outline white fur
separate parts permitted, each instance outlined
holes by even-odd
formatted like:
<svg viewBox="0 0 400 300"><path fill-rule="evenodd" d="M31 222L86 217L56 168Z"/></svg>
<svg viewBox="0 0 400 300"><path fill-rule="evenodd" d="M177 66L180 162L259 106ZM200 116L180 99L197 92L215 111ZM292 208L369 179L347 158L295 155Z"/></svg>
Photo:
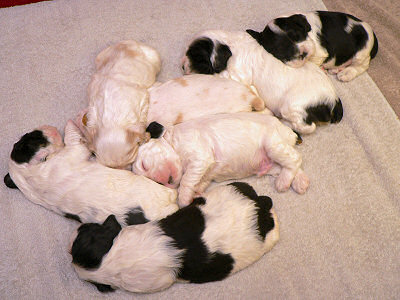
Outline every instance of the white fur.
<svg viewBox="0 0 400 300"><path fill-rule="evenodd" d="M99 162L107 166L118 168L124 168L134 160L139 145L149 139L149 135L145 132L149 98L147 90L155 81L155 77L160 70L161 62L159 55L153 48L138 42L129 40L120 42L105 49L96 57L96 71L88 87L89 106L87 112L83 114L79 126L88 140L90 149L95 153Z"/></svg>
<svg viewBox="0 0 400 300"><path fill-rule="evenodd" d="M294 181L293 188L300 194L305 193L309 184L308 178L300 168L302 161L301 156L294 148L297 138L296 134L288 127L282 124L275 116L246 112L231 114L221 114L194 119L174 126L166 130L163 137L151 140L139 148L137 159L132 168L134 172L148 177L167 186L177 187L179 183L178 202L181 207L190 204L194 195L200 194L205 190L212 180L219 181L242 178L256 174L260 176L268 173L277 163L282 169L275 182L276 189L281 192L288 190Z"/></svg>
<svg viewBox="0 0 400 300"><path fill-rule="evenodd" d="M150 103L147 120L148 124L155 121L165 126L169 126L202 116L220 113L231 113L243 111L250 111L254 110L259 111L264 110L265 106L264 102L247 87L237 82L232 80L211 75L193 74L174 79L158 85L153 86L149 89L150 99Z"/></svg>
<svg viewBox="0 0 400 300"><path fill-rule="evenodd" d="M164 234L155 221L146 224L124 227L114 241L113 245L109 252L105 255L99 268L94 270L88 270L72 264L81 279L124 289L133 292L147 293L160 291L167 288L178 280L177 273L183 262L181 258L182 251L173 246L173 240ZM276 244L279 239L279 227L277 217L273 209L270 210L275 224L274 228L267 233L264 242L260 238L257 231L257 220L254 202L236 191L233 186L218 186L204 194L206 205L198 205L205 218L205 229L201 237L210 252L230 253L234 261L234 267L230 274L236 273L258 260ZM72 235L72 240L76 238L77 232Z"/></svg>
<svg viewBox="0 0 400 300"><path fill-rule="evenodd" d="M312 133L316 128L316 123L307 124L303 121L307 115L305 109L309 106L325 103L332 103L332 107L338 98L332 83L325 73L315 64L308 62L301 68L293 68L286 65L269 53L253 38L245 32L235 31L210 30L198 34L195 38L207 37L215 42L218 41L229 46L232 54L228 61L227 70L220 73L220 77L230 78L240 82L248 86L257 91L258 95L264 100L266 107L272 111L275 115L287 121L289 126L298 132L304 134ZM183 66L186 73L191 73L190 63L186 56L183 60Z"/></svg>
<svg viewBox="0 0 400 300"><path fill-rule="evenodd" d="M18 164L10 159L9 164L9 174L14 182L25 196L31 201L57 213L62 215L66 213L78 215L83 222L102 222L111 214L115 214L120 224L125 224L125 216L130 210L139 206L143 209L146 218L151 220L163 218L178 209L176 202L176 191L160 185L142 176L138 176L129 171L109 168L89 159L91 153L82 142L82 137L77 127L70 120L65 127L65 147L62 143L61 137L56 128L48 126L44 133L49 138L48 131L52 132L51 144L38 152L43 162L34 157L29 163Z"/></svg>

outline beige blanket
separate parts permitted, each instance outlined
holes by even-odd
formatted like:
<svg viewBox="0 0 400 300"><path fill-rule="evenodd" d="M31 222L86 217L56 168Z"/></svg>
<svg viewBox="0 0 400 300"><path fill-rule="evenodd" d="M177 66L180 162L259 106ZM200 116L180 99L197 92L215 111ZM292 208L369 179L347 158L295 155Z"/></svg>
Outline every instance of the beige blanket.
<svg viewBox="0 0 400 300"><path fill-rule="evenodd" d="M314 134L304 137L304 143L298 147L304 158L304 168L311 180L310 190L303 197L291 191L281 194L274 190L271 177L245 179L260 193L269 195L273 199L281 226L281 239L274 249L253 265L223 281L205 284L176 284L165 291L150 295L137 295L119 291L103 296L91 285L80 280L71 267L71 258L67 251L70 234L78 225L28 201L19 191L0 186L0 299L7 299L148 299L399 299L400 292L400 122L371 78L366 73L349 83L339 83L332 77L344 106L344 117L341 123L318 128ZM0 139L0 174L7 174L7 162L13 144L23 134L42 124L51 124L63 131L66 121L86 105L86 88L94 71L94 57L104 48L123 39L135 39L153 46L160 52L163 62L158 80L164 81L181 75L180 59L188 42L196 32L207 29L244 30L250 28L261 30L269 19L284 13L326 8L320 0L270 1L262 0L214 1L182 0L178 1L84 0L59 0L9 8L0 9L0 92L1 96Z"/></svg>

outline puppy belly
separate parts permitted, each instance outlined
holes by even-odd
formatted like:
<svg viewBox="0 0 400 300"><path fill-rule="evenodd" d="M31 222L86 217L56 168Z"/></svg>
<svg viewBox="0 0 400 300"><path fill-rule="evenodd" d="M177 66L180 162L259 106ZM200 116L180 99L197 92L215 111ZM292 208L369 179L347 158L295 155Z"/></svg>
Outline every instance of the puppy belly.
<svg viewBox="0 0 400 300"><path fill-rule="evenodd" d="M273 161L266 155L264 155L259 165L259 168L256 174L258 175L256 176L262 176L268 173L271 169L273 165Z"/></svg>

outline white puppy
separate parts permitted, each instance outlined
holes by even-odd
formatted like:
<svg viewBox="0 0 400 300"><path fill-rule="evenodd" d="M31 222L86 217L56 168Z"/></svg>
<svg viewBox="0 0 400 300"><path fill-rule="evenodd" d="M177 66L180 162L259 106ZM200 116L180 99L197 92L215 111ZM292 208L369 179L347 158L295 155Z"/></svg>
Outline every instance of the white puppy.
<svg viewBox="0 0 400 300"><path fill-rule="evenodd" d="M72 236L70 250L73 265L79 277L92 283L102 292L111 291L117 287L133 292L148 293L166 289L178 280L195 283L200 283L221 280L257 261L276 244L279 238L279 225L272 207L272 200L266 196L258 196L252 187L245 183L237 182L228 185L216 187L200 198L194 199L193 203L160 221L121 228L114 216L110 216L103 224L82 224Z"/></svg>
<svg viewBox="0 0 400 300"><path fill-rule="evenodd" d="M124 168L134 160L139 145L149 139L149 135L145 132L149 98L147 90L155 81L155 77L160 70L161 62L159 55L155 49L138 42L129 40L120 42L105 49L96 57L96 71L88 87L89 104L87 113L83 112L81 119L78 125L87 138L89 147L95 154L99 162L109 167Z"/></svg>
<svg viewBox="0 0 400 300"><path fill-rule="evenodd" d="M49 126L45 126L26 134L14 145L9 163L9 171L4 180L8 187L17 188L31 201L57 213L84 222L102 222L111 214L115 215L121 224L134 224L162 218L179 209L176 203L177 191L158 184L142 176L138 176L129 171L109 168L89 159L91 153L82 142L82 137L77 127L70 121L66 124L64 144L61 137L56 128Z"/></svg>
<svg viewBox="0 0 400 300"><path fill-rule="evenodd" d="M301 194L307 190L309 183L309 179L301 169L302 158L294 147L298 136L290 128L284 125L274 116L249 112L241 112L232 114L220 114L202 117L172 126L166 130L160 139L152 139L147 143L139 147L138 156L132 167L134 173L144 175L167 186L175 188L179 185L178 196L178 202L181 207L187 205L191 202L194 195L200 194L205 190L212 180L220 181L243 178L256 174L260 176L268 173L277 164L282 168L275 182L276 189L281 192L288 190L292 186L295 191Z"/></svg>
<svg viewBox="0 0 400 300"><path fill-rule="evenodd" d="M378 51L378 41L370 25L349 14L339 12L323 11L313 11L304 14L300 13L287 16L282 16L270 21L262 32L257 32L253 30L247 30L267 51L288 65L295 67L301 67L308 60L326 69L333 74L337 74L337 78L342 81L349 81L367 70L371 59L375 57Z"/></svg>
<svg viewBox="0 0 400 300"><path fill-rule="evenodd" d="M154 121L167 127L173 125L192 119L206 115L210 115L220 113L230 113L255 110L258 111L264 110L265 106L264 101L254 94L249 88L244 85L232 80L211 75L193 74L174 79L158 85L149 88L150 102L147 120L148 124Z"/></svg>
<svg viewBox="0 0 400 300"><path fill-rule="evenodd" d="M287 121L290 126L297 132L305 134L312 133L316 127L316 123L323 122L337 123L342 119L343 111L341 100L337 96L331 81L319 67L312 63L308 62L301 68L292 68L286 65L269 53L253 38L247 32L211 30L200 33L189 46L183 61L183 67L186 73L220 74L220 76L233 79L253 88L264 101L266 106L277 116Z"/></svg>

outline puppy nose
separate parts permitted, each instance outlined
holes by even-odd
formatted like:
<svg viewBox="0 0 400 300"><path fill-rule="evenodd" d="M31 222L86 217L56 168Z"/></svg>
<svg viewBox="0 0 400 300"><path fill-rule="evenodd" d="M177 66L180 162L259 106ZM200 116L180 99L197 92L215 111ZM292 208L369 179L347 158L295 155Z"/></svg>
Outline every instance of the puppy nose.
<svg viewBox="0 0 400 300"><path fill-rule="evenodd" d="M174 177L170 176L169 175L168 184L173 184L173 178Z"/></svg>

